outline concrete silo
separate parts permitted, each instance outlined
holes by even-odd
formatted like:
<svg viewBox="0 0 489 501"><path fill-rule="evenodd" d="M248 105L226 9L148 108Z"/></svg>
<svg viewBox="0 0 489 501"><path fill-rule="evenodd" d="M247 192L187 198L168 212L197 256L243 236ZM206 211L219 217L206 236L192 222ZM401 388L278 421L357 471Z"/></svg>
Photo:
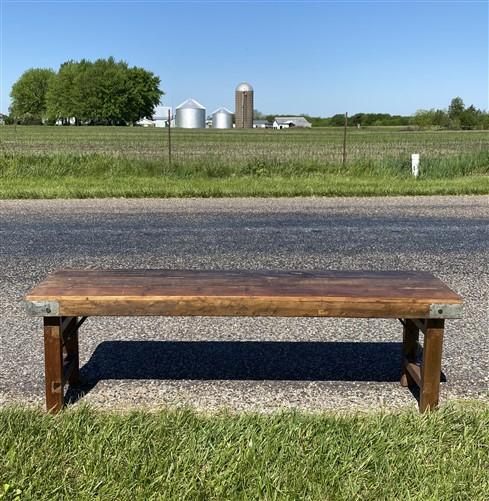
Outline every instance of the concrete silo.
<svg viewBox="0 0 489 501"><path fill-rule="evenodd" d="M212 128L221 129L229 129L233 127L233 115L231 111L223 107L213 112L212 117Z"/></svg>
<svg viewBox="0 0 489 501"><path fill-rule="evenodd" d="M176 114L175 123L176 127L185 128L205 128L205 108L199 103L193 99L188 99L176 108Z"/></svg>
<svg viewBox="0 0 489 501"><path fill-rule="evenodd" d="M235 120L236 128L253 128L253 89L250 84L243 82L237 86L235 93Z"/></svg>

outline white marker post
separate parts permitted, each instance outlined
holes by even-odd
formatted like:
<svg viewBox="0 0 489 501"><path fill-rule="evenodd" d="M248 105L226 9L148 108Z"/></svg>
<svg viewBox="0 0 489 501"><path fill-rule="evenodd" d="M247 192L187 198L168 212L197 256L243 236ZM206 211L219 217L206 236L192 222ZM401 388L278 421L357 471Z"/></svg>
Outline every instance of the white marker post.
<svg viewBox="0 0 489 501"><path fill-rule="evenodd" d="M412 172L413 176L417 178L419 174L419 161L420 155L418 154L412 154Z"/></svg>

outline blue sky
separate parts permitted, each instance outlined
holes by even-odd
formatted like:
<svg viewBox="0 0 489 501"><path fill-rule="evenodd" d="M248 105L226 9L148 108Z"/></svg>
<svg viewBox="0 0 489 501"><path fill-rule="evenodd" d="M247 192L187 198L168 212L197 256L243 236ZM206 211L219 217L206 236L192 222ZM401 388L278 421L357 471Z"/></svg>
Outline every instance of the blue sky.
<svg viewBox="0 0 489 501"><path fill-rule="evenodd" d="M28 67L58 67L64 60L113 56L150 70L160 76L162 89L166 92L162 104L177 105L190 96L204 104L209 112L220 106L233 107L234 88L242 80L248 81L255 87L255 108L266 113L305 113L324 116L346 112L382 112L410 114L421 108L446 107L453 96L460 95L466 103L489 109L488 68L488 1L363 1L359 2L221 1L217 2L113 1L33 1L1 0L1 70L0 111L7 112L11 85Z"/></svg>

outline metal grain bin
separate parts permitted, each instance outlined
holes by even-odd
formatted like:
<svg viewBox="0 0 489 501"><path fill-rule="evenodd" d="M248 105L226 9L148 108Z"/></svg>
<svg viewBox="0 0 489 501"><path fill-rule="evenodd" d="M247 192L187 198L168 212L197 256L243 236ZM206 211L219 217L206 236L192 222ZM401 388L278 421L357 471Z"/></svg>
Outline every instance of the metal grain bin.
<svg viewBox="0 0 489 501"><path fill-rule="evenodd" d="M233 127L233 115L231 111L223 107L222 107L213 112L212 117L212 128L221 129L229 129Z"/></svg>
<svg viewBox="0 0 489 501"><path fill-rule="evenodd" d="M187 128L205 128L205 107L204 107L194 99L188 99L176 108L176 116L175 123L176 127Z"/></svg>
<svg viewBox="0 0 489 501"><path fill-rule="evenodd" d="M253 102L254 94L252 86L245 81L237 86L235 93L235 119L236 128L253 128Z"/></svg>

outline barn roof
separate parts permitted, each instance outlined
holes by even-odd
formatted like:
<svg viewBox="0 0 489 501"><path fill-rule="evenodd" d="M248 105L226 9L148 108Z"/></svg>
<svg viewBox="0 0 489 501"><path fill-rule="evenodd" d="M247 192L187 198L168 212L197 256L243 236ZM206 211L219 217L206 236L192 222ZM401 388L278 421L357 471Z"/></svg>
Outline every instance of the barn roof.
<svg viewBox="0 0 489 501"><path fill-rule="evenodd" d="M288 124L292 123L297 126L305 126L307 127L311 125L311 123L307 121L304 117L298 116L294 116L296 117L290 116L292 117L276 117L275 120L278 124Z"/></svg>

